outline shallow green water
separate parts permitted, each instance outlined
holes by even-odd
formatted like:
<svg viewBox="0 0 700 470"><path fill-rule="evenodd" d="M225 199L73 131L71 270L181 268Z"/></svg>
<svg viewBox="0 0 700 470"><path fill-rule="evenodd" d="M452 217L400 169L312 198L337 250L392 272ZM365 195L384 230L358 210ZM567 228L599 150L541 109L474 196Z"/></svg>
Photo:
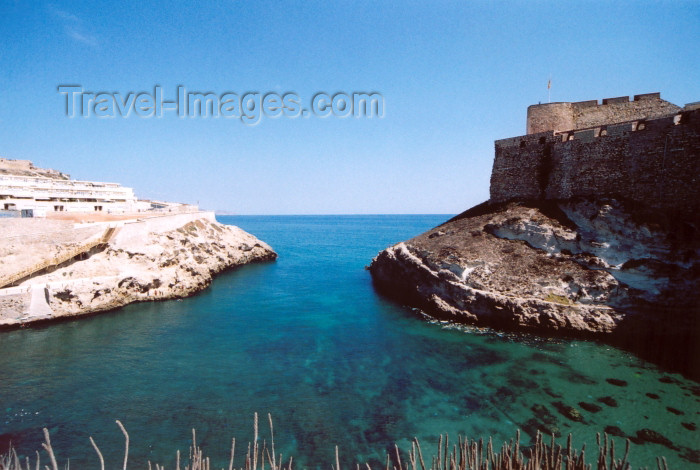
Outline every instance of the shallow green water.
<svg viewBox="0 0 700 470"><path fill-rule="evenodd" d="M137 305L89 318L0 334L0 432L24 452L40 448L41 427L48 426L60 459L71 458L71 469L99 468L87 437L92 434L113 468L120 467L122 437L113 420L120 419L131 433L131 468L145 468L148 458L173 468L176 448L186 453L192 427L196 427L199 441L220 467L226 462L231 437L237 437L239 457L252 435L252 413L273 413L277 451L294 457L298 465L329 468L336 443L341 448L341 463L376 462L393 442L401 444L418 435L427 454L440 433L473 437L493 435L497 442L512 439L516 429L529 429L537 413L531 409L536 403L545 406L564 435L574 431L577 447L587 441L590 455L595 447L595 434L615 425L629 436L646 427L669 437L679 451L656 444L633 445L630 458L634 465L655 467L655 455L665 455L673 468L697 467L678 455L700 447L699 431L687 430L681 423L700 423L700 399L697 385L614 348L593 343L467 332L445 325L429 323L410 310L376 295L365 267L379 250L443 222L447 216L380 216L308 217L223 217L223 222L236 224L269 242L281 255L277 262L244 267L219 276L209 289L190 299ZM585 421L573 422L557 411L556 403L577 407ZM584 411L578 402L599 404L599 412ZM608 377L627 381L627 387L606 383ZM609 406L596 400L613 396L618 406Z"/></svg>

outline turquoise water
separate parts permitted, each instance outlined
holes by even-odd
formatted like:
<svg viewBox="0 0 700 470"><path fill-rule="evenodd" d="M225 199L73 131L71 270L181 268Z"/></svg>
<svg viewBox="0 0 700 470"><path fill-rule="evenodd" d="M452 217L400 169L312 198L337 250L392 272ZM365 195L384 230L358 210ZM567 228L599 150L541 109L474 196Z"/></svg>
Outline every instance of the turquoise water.
<svg viewBox="0 0 700 470"><path fill-rule="evenodd" d="M295 457L296 467L330 468L336 443L340 448L342 464L383 460L384 451L394 442L401 444L418 435L427 454L440 433L473 437L493 435L497 443L513 438L516 429L530 429L538 412L531 409L536 404L545 406L563 435L573 431L578 446L587 441L590 456L595 446L595 433L614 425L630 436L647 427L671 439L678 451L656 444L633 445L630 457L635 466L655 466L655 455L665 455L673 468L697 468L679 455L700 447L699 431L687 430L681 423L700 423L700 399L697 385L614 348L594 343L464 331L444 324L429 323L411 310L376 295L365 267L380 250L443 222L448 216L221 217L222 222L240 226L271 244L280 255L278 262L246 266L219 276L208 290L186 300L133 305L116 312L29 329L0 333L0 440L11 439L23 453L40 448L42 427L49 427L60 461L70 457L73 470L99 468L88 439L92 434L112 468L121 468L122 437L113 420L120 419L131 434L130 468L146 468L146 459L174 468L175 450L187 451L192 426L197 428L198 440L219 467L226 463L231 437L237 437L239 457L252 434L252 413L273 414L277 451ZM580 409L585 422L572 422L556 410L557 402ZM599 404L599 412L584 411L578 402ZM613 396L618 406L607 406L596 399ZM607 378L623 379L627 386L609 384Z"/></svg>

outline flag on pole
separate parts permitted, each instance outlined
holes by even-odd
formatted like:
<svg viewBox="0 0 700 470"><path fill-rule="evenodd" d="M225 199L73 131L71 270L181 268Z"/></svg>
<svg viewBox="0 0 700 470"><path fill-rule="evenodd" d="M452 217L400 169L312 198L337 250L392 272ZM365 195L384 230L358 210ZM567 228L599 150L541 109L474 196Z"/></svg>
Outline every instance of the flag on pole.
<svg viewBox="0 0 700 470"><path fill-rule="evenodd" d="M551 89L551 79L548 80L548 84L547 86L548 90Z"/></svg>

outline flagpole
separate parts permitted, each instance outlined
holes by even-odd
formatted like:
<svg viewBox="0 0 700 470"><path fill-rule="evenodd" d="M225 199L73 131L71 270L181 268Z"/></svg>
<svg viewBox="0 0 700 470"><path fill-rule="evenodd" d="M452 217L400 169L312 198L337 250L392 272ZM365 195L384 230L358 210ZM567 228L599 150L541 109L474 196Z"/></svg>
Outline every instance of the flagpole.
<svg viewBox="0 0 700 470"><path fill-rule="evenodd" d="M551 75L548 81L548 87L547 85L548 91L548 103L551 103Z"/></svg>

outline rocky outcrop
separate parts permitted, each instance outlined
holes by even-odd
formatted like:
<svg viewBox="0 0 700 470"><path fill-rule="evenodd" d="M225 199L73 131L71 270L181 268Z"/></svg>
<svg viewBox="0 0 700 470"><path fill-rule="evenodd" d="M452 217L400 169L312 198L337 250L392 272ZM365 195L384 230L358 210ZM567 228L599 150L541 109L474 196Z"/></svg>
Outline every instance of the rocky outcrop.
<svg viewBox="0 0 700 470"><path fill-rule="evenodd" d="M5 174L19 176L41 177L62 180L69 180L71 176L56 170L52 169L39 168L35 167L31 161L27 160L14 160L0 157L0 175Z"/></svg>
<svg viewBox="0 0 700 470"><path fill-rule="evenodd" d="M108 244L85 259L71 262L48 274L33 277L16 287L5 289L7 295L0 296L0 326L17 325L114 309L135 302L186 297L207 287L216 273L247 263L274 260L278 256L268 245L237 227L220 224L208 217L193 217L192 221L172 230L150 230L147 220L129 232L125 230ZM163 220L154 220L151 224L163 226Z"/></svg>
<svg viewBox="0 0 700 470"><path fill-rule="evenodd" d="M564 201L544 201L495 204L485 203L419 236L386 249L373 260L369 268L376 286L382 292L439 319L501 329L610 339L629 345L640 342L648 352L673 344L677 352L681 344L697 344L700 267L700 243L693 224L664 219L662 213L653 218L628 209L619 201L575 199Z"/></svg>

